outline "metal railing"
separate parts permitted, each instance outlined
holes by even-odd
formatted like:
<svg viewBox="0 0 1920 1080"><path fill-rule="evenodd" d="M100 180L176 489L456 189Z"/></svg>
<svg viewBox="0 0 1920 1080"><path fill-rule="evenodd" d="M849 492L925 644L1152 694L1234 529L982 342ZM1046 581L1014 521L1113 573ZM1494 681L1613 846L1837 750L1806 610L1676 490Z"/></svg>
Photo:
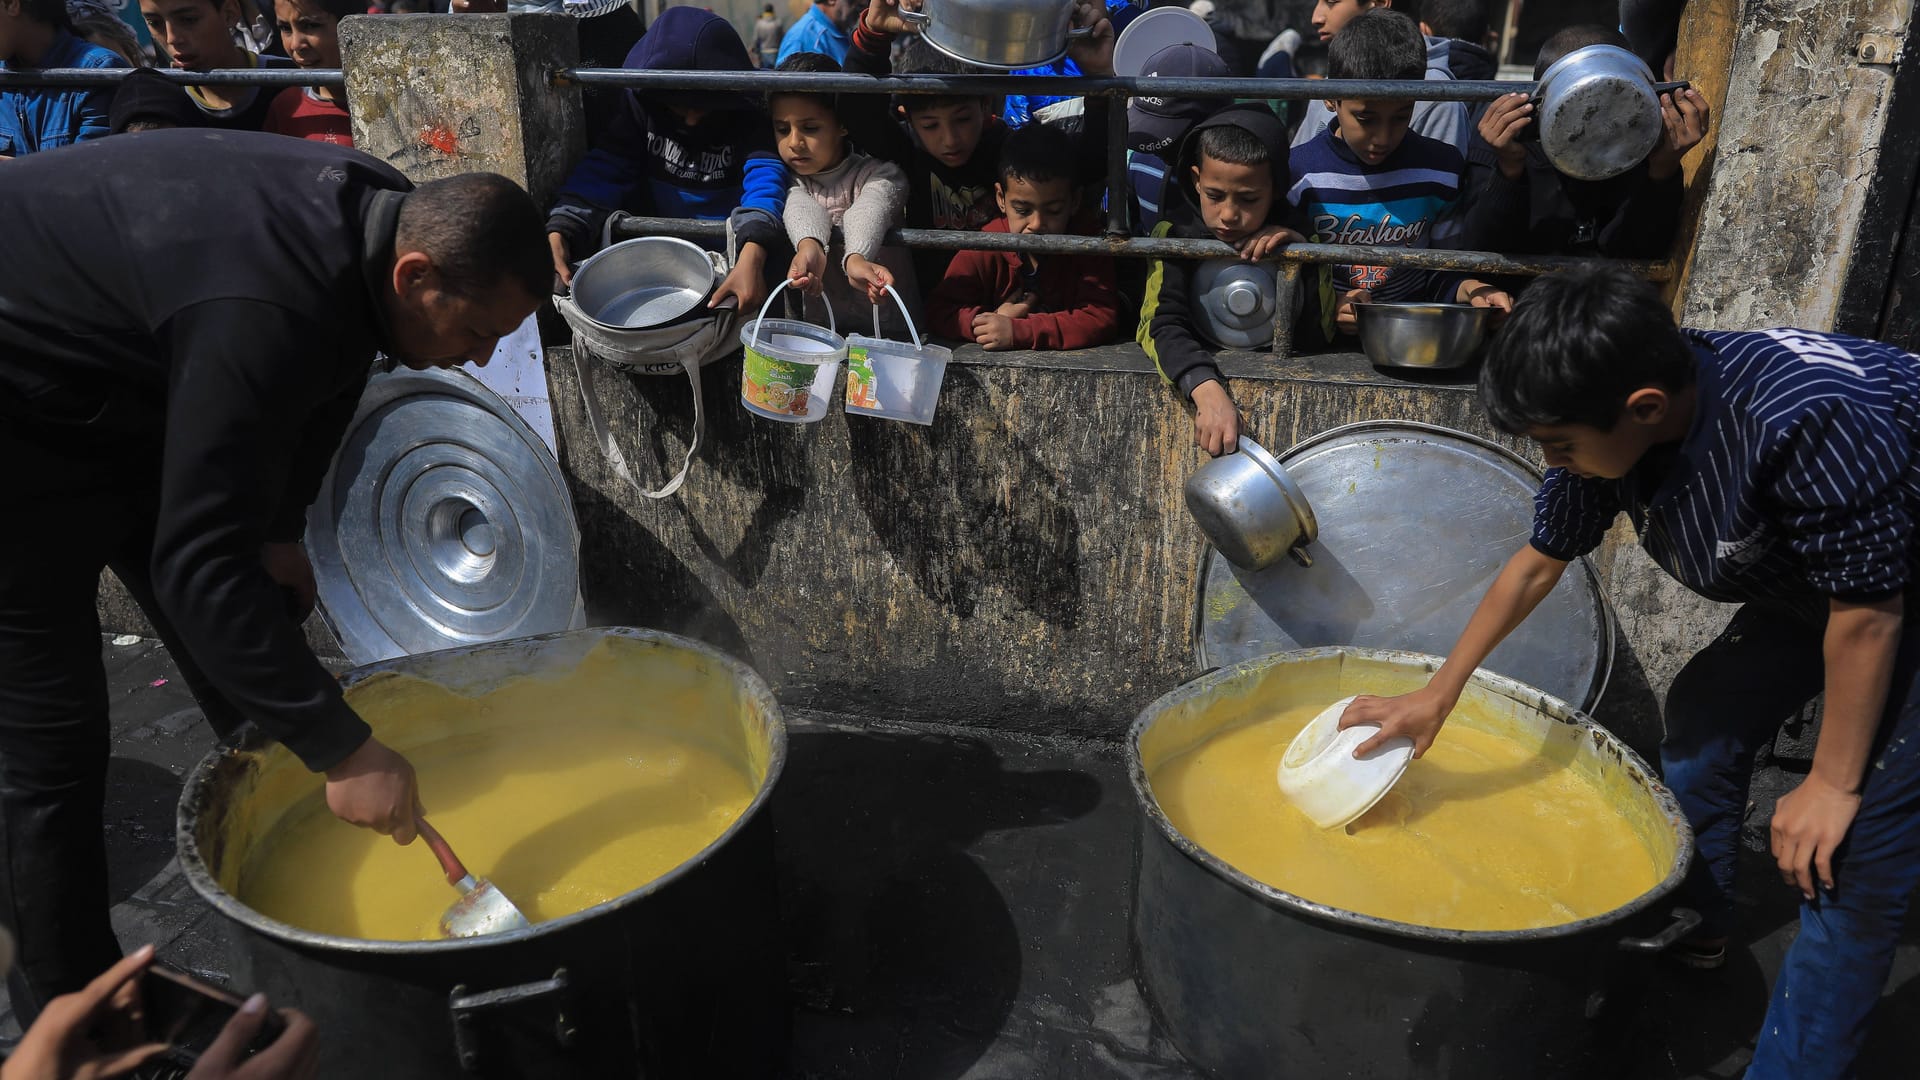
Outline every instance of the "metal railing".
<svg viewBox="0 0 1920 1080"><path fill-rule="evenodd" d="M1313 100L1337 98L1482 102L1515 92L1532 92L1539 84L1528 81L1343 80L1172 77L1165 78L984 75L889 75L768 71L740 72L631 70L623 68L565 68L552 71L553 86L610 87L639 90L698 90L739 93L744 83L757 93L804 92L996 97L1013 94L1107 99L1108 191L1127 191L1127 117L1123 99L1141 95L1268 100ZM1516 257L1493 252L1297 243L1268 259L1278 265L1282 316L1276 320L1276 350L1290 347L1290 300L1304 265L1351 264L1443 270L1495 276L1527 277L1598 262L1614 262L1653 280L1670 280L1675 268L1668 261L1629 261L1547 256ZM1206 259L1234 255L1232 247L1214 239L1133 237L1128 219L1128 199L1109 197L1105 236L1007 234L908 228L891 230L887 239L909 248L1003 251L1037 254L1092 254L1134 258ZM241 69L198 72L149 69L178 85L344 87L343 75L338 69ZM0 70L0 88L113 86L132 73L129 69ZM678 218L628 217L616 229L619 236L668 235L709 240L724 235L722 222ZM1689 85L1676 81L1655 86L1660 93Z"/></svg>

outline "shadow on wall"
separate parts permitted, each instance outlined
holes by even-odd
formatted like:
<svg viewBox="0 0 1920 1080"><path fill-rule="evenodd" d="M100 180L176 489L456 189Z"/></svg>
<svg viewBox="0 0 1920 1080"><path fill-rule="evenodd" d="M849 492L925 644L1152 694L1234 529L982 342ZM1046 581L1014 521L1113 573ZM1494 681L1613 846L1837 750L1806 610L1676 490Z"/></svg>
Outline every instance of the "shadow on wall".
<svg viewBox="0 0 1920 1080"><path fill-rule="evenodd" d="M1077 623L1080 579L1078 518L1059 479L1007 430L993 406L977 372L958 366L948 367L942 389L941 419L931 428L856 416L846 418L851 455L850 482L881 546L927 598L962 620L972 616L989 586L1002 588L1020 605L1054 627L1071 630ZM982 423L959 422L961 418L982 418Z"/></svg>
<svg viewBox="0 0 1920 1080"><path fill-rule="evenodd" d="M821 1065L824 1075L884 1075L938 1080L967 1074L994 1042L1017 998L1022 976L1022 942L1009 903L969 851L992 831L1049 825L1079 818L1094 809L1101 797L1100 781L1079 770L1012 771L983 740L929 733L867 729L860 733L813 729L792 736L790 766L774 799L783 913L796 1015L795 1056ZM839 806L838 814L819 814L823 806Z"/></svg>

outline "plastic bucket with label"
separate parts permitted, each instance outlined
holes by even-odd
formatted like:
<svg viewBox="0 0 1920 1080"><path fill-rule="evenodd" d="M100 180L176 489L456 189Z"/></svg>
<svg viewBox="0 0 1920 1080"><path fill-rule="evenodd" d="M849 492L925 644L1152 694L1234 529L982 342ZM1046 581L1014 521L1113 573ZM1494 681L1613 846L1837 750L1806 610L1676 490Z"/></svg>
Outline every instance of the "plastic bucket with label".
<svg viewBox="0 0 1920 1080"><path fill-rule="evenodd" d="M783 282L772 291L757 318L742 328L739 334L744 347L741 395L743 406L757 415L787 423L812 423L823 419L830 407L835 380L848 351L847 342L837 334L830 305L825 329L801 321L766 318L774 299L791 282Z"/></svg>
<svg viewBox="0 0 1920 1080"><path fill-rule="evenodd" d="M903 302L891 285L885 289L900 308L913 343L909 344L880 338L879 308L874 308L874 336L850 335L847 339L849 368L845 402L848 413L931 425L951 351L943 346L924 344Z"/></svg>

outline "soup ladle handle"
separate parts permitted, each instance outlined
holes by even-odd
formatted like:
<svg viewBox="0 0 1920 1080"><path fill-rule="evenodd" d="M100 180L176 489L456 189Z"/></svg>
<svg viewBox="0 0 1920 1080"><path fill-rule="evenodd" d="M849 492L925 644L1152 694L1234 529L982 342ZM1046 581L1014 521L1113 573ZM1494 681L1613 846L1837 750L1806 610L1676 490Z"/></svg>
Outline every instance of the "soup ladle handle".
<svg viewBox="0 0 1920 1080"><path fill-rule="evenodd" d="M469 877L468 872L443 836L423 817L416 818L416 830L438 860L449 884L457 885L464 879Z"/></svg>

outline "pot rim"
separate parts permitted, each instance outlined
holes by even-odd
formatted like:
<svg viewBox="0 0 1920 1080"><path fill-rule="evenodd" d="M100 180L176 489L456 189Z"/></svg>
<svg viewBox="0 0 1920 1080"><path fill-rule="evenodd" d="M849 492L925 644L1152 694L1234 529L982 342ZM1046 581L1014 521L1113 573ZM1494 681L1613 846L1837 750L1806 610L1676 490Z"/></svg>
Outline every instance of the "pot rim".
<svg viewBox="0 0 1920 1080"><path fill-rule="evenodd" d="M1535 98L1544 99L1549 91L1549 85L1568 69L1599 59L1605 59L1611 62L1630 64L1630 69L1644 75L1650 90L1657 82L1654 73L1642 58L1627 49L1602 42L1582 47L1564 55L1542 72L1537 84Z"/></svg>
<svg viewBox="0 0 1920 1080"><path fill-rule="evenodd" d="M1350 646L1327 646L1254 658L1195 678L1150 703L1131 724L1126 745L1130 783L1138 807L1156 831L1182 855L1265 906L1345 928L1432 943L1472 945L1498 945L1570 938L1620 923L1652 907L1679 887L1696 853L1693 833L1672 793L1634 750L1578 709L1514 679L1477 669L1469 682L1535 707L1557 722L1573 724L1619 753L1628 765L1639 769L1661 812L1675 829L1679 840L1669 871L1659 882L1625 904L1596 916L1546 927L1521 930L1476 931L1439 928L1371 916L1311 900L1253 879L1181 833L1164 813L1147 777L1140 746L1142 737L1168 707L1211 692L1222 684L1258 669L1279 664L1350 656L1414 666L1436 673L1445 659L1427 654Z"/></svg>
<svg viewBox="0 0 1920 1080"><path fill-rule="evenodd" d="M1299 537L1291 547L1298 548L1313 544L1318 538L1318 521L1311 504L1276 457L1262 445L1242 434L1237 441L1240 450L1246 453L1278 487L1299 528Z"/></svg>
<svg viewBox="0 0 1920 1080"><path fill-rule="evenodd" d="M347 689L370 677L394 671L421 657L454 653L476 653L532 642L581 637L628 639L695 652L731 671L747 697L761 705L768 720L769 750L766 775L752 801L718 837L666 873L637 888L577 912L514 931L471 938L406 941L355 938L311 931L276 920L250 907L221 887L207 868L193 833L201 798L219 763L237 753L260 749L274 742L257 728L249 728L236 746L213 749L188 773L176 811L176 849L184 875L198 896L228 919L289 946L376 955L407 956L449 955L474 949L505 948L535 942L640 903L702 866L765 810L785 766L789 734L776 697L761 676L743 662L705 643L667 632L628 627L601 627L549 633L400 657L354 668L341 681Z"/></svg>
<svg viewBox="0 0 1920 1080"><path fill-rule="evenodd" d="M712 272L710 252L683 238L664 236L645 236L629 238L607 246L582 261L574 271L573 284L568 287L568 298L576 297L580 278L590 274L595 264L611 253L627 245L640 244L664 244L689 249L707 263L710 271L707 292L711 293L720 275ZM608 323L599 319L596 312L587 312L584 307L578 307L583 317L595 326L618 334L660 329L675 323L700 306L697 299L692 307L671 319L642 327L633 327Z"/></svg>
<svg viewBox="0 0 1920 1080"><path fill-rule="evenodd" d="M946 57L971 66L998 71L1014 72L1030 67L1050 66L1067 56L1071 48L1071 40L1065 42L1059 50L1051 55L1039 59L1013 64L982 60L964 55L943 44L932 34L924 31L933 29L936 24L930 21L921 33L925 43Z"/></svg>

